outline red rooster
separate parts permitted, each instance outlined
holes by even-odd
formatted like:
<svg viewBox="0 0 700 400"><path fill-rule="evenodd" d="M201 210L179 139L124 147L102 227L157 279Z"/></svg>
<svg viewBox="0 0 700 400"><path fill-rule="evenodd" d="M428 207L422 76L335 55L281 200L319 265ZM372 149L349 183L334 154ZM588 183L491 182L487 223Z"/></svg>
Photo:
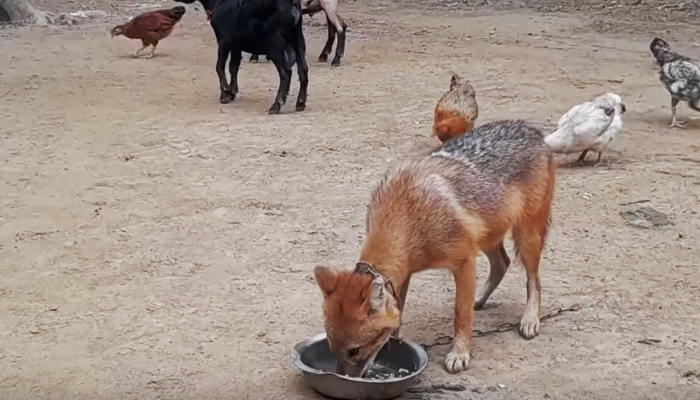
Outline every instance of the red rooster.
<svg viewBox="0 0 700 400"><path fill-rule="evenodd" d="M143 47L134 54L134 58L138 57L140 52L153 45L149 58L153 57L158 42L170 35L174 27L180 20L185 13L186 9L182 6L178 6L171 9L158 10L141 14L135 17L127 23L114 27L111 31L112 37L122 35L132 39L141 39Z"/></svg>

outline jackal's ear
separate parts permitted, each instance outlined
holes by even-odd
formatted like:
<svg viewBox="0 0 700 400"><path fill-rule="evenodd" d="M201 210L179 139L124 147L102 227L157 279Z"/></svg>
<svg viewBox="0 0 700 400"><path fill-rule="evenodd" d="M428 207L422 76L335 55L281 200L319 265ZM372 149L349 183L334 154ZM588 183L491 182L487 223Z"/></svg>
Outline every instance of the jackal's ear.
<svg viewBox="0 0 700 400"><path fill-rule="evenodd" d="M460 78L457 74L453 73L451 79L450 90L454 90L454 88L458 85Z"/></svg>
<svg viewBox="0 0 700 400"><path fill-rule="evenodd" d="M385 286L385 281L382 277L378 277L373 280L370 298L370 303L372 311L377 311L385 308L387 301L387 296Z"/></svg>
<svg viewBox="0 0 700 400"><path fill-rule="evenodd" d="M337 286L338 281L336 272L333 268L319 265L315 267L314 272L316 280L324 295L324 298L330 296L335 290Z"/></svg>

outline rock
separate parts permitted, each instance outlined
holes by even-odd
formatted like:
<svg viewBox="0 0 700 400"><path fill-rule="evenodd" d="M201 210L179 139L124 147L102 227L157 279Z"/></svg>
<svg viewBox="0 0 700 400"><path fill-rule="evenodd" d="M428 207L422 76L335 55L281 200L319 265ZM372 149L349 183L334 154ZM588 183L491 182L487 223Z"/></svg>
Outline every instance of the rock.
<svg viewBox="0 0 700 400"><path fill-rule="evenodd" d="M105 17L108 15L107 12L100 10L82 10L69 14L72 16L80 18L96 18Z"/></svg>
<svg viewBox="0 0 700 400"><path fill-rule="evenodd" d="M68 14L60 14L54 19L54 23L58 25L71 26L77 24L77 22L75 18Z"/></svg>
<svg viewBox="0 0 700 400"><path fill-rule="evenodd" d="M212 212L213 216L217 219L222 220L226 218L228 214L228 209L225 207L219 207Z"/></svg>
<svg viewBox="0 0 700 400"><path fill-rule="evenodd" d="M681 374L681 376L684 378L691 378L693 377L700 378L700 372L694 371L686 371Z"/></svg>
<svg viewBox="0 0 700 400"><path fill-rule="evenodd" d="M620 214L627 222L631 226L648 229L649 228L673 224L668 215L649 206L642 206L642 207L621 211Z"/></svg>
<svg viewBox="0 0 700 400"><path fill-rule="evenodd" d="M54 19L54 23L61 25L70 26L75 25L84 21L91 19L107 17L107 12L99 10L82 10L77 12L69 13L61 13Z"/></svg>

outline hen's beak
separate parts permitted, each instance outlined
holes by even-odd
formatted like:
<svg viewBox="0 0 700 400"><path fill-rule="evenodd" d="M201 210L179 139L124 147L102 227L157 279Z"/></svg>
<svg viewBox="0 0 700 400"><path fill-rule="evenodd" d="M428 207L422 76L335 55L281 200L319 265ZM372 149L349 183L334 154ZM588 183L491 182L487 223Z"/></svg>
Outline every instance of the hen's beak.
<svg viewBox="0 0 700 400"><path fill-rule="evenodd" d="M624 104L621 104L621 112L624 113L626 112L626 108Z"/></svg>

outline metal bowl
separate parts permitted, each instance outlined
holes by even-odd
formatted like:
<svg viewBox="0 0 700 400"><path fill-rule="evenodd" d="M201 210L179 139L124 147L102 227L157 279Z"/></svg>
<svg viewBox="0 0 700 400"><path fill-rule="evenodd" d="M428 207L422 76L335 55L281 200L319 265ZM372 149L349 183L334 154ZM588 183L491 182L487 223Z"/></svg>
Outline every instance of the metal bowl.
<svg viewBox="0 0 700 400"><path fill-rule="evenodd" d="M337 359L330 351L325 333L321 333L296 345L292 351L292 361L302 372L306 383L325 396L338 399L359 400L384 400L393 398L398 396L411 386L414 380L426 367L428 360L427 354L423 348L411 342L392 337L388 343L380 350L375 361L396 370L407 369L410 375L380 380L357 378L335 374Z"/></svg>

